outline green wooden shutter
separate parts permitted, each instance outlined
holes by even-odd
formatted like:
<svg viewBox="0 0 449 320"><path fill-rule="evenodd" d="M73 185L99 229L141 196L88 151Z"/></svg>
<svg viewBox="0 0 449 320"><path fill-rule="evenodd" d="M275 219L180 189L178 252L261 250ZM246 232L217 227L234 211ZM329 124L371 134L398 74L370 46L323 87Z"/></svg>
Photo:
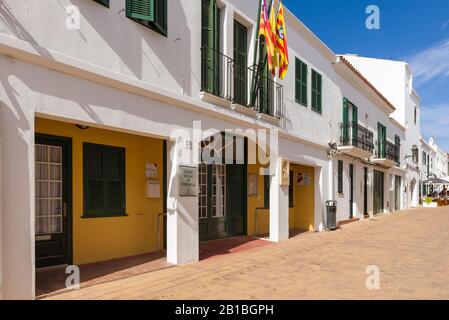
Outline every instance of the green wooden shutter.
<svg viewBox="0 0 449 320"><path fill-rule="evenodd" d="M258 69L254 70L254 72L261 73L259 78L259 111L263 113L267 114L269 109L268 104L268 83L267 74L269 73L268 64L267 62L264 69L260 69L263 67L259 64ZM265 44L265 40L264 36L260 36L260 46L259 53L260 57L264 57L266 54Z"/></svg>
<svg viewBox="0 0 449 320"><path fill-rule="evenodd" d="M399 166L400 163L400 155L401 141L400 137L397 135L395 135L395 147L396 151L395 153L396 161ZM415 158L415 155L414 156Z"/></svg>
<svg viewBox="0 0 449 320"><path fill-rule="evenodd" d="M322 112L322 76L314 70L312 70L312 109L320 113Z"/></svg>
<svg viewBox="0 0 449 320"><path fill-rule="evenodd" d="M112 216L125 214L125 150L121 148L117 148L93 144L85 143L83 147L84 169L84 214L87 216Z"/></svg>
<svg viewBox="0 0 449 320"><path fill-rule="evenodd" d="M345 97L343 100L343 126L342 131L343 144L344 146L348 145L349 139L349 110L348 101Z"/></svg>
<svg viewBox="0 0 449 320"><path fill-rule="evenodd" d="M246 107L247 103L247 38L247 28L242 25L236 21L234 21L234 98L235 102Z"/></svg>
<svg viewBox="0 0 449 320"><path fill-rule="evenodd" d="M378 123L378 153L379 158L386 158L386 128L380 123Z"/></svg>
<svg viewBox="0 0 449 320"><path fill-rule="evenodd" d="M308 69L306 64L297 58L296 57L295 70L295 98L297 102L305 106L307 106L307 95Z"/></svg>
<svg viewBox="0 0 449 320"><path fill-rule="evenodd" d="M338 192L339 194L343 194L343 165L344 165L342 160L338 160Z"/></svg>
<svg viewBox="0 0 449 320"><path fill-rule="evenodd" d="M154 24L155 28L159 30L163 35L167 35L167 26L168 20L167 22L168 11L167 0L154 0L154 13L155 11Z"/></svg>
<svg viewBox="0 0 449 320"><path fill-rule="evenodd" d="M352 113L353 117L352 122L353 122L352 133L353 146L358 146L358 108L354 105L352 105Z"/></svg>
<svg viewBox="0 0 449 320"><path fill-rule="evenodd" d="M219 82L219 63L218 59L219 43L219 29L220 13L215 0L202 0L202 11L201 15L202 33L201 37L202 49L202 64L203 70L202 74L203 90L213 94L218 94Z"/></svg>
<svg viewBox="0 0 449 320"><path fill-rule="evenodd" d="M107 7L109 7L109 0L94 0L94 1Z"/></svg>
<svg viewBox="0 0 449 320"><path fill-rule="evenodd" d="M144 21L155 22L155 0L127 0L127 6L126 13L129 18L142 20Z"/></svg>
<svg viewBox="0 0 449 320"><path fill-rule="evenodd" d="M308 83L308 69L307 64L303 63L302 62L301 73L301 100L306 107L308 103L307 93L308 95L308 87L307 89Z"/></svg>
<svg viewBox="0 0 449 320"><path fill-rule="evenodd" d="M298 58L296 58L295 61L295 98L297 102L300 102L301 100L301 88L300 84L301 70L300 71L301 66L300 62Z"/></svg>

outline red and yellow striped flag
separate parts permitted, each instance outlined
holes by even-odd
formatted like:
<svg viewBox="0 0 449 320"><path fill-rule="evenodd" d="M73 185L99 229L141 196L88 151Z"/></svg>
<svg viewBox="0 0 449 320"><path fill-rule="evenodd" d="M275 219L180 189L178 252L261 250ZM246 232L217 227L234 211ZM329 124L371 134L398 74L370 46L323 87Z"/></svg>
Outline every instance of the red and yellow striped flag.
<svg viewBox="0 0 449 320"><path fill-rule="evenodd" d="M288 70L289 62L287 38L284 19L283 6L281 1L277 18L276 27L276 46L278 51L279 57L279 78L283 80Z"/></svg>
<svg viewBox="0 0 449 320"><path fill-rule="evenodd" d="M271 26L268 14L268 10L266 0L262 0L262 7L260 19L259 32L259 36L264 36L267 50L267 56L268 66L269 70L273 73L275 72L274 58L275 54L275 37L273 33L273 30Z"/></svg>

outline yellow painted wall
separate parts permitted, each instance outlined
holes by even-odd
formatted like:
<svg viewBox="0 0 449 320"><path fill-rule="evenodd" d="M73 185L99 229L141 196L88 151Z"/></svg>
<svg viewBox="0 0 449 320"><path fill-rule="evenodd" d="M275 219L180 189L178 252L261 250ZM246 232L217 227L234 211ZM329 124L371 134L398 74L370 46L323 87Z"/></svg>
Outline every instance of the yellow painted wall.
<svg viewBox="0 0 449 320"><path fill-rule="evenodd" d="M314 231L314 168L305 166L296 165L292 165L291 169L294 173L294 207L290 209L290 214L289 218L290 224L290 229L296 229L310 231ZM306 186L302 185L301 186L296 183L296 178L298 173L305 173L310 174L311 180L311 184Z"/></svg>
<svg viewBox="0 0 449 320"><path fill-rule="evenodd" d="M248 197L247 205L248 209L247 218L248 216L247 225L247 233L249 236L256 235L255 230L255 222L256 208L264 208L264 176L260 174L260 170L261 166L257 164L249 164L247 170L249 174L254 174L258 175L258 189L259 197ZM258 217L258 224L257 231L258 235L265 234L269 234L269 209L259 210Z"/></svg>
<svg viewBox="0 0 449 320"><path fill-rule="evenodd" d="M81 130L72 124L37 118L36 123L36 133L47 134L72 138L73 210L73 264L81 264L140 254L155 251L157 246L157 236L156 223L157 215L163 211L162 187L163 173L163 141L155 139L106 130L93 128ZM124 217L100 218L82 218L83 214L83 142L95 143L126 148L126 212L128 216ZM161 199L146 199L146 186L145 167L147 162L158 164L158 175L157 179L161 184Z"/></svg>

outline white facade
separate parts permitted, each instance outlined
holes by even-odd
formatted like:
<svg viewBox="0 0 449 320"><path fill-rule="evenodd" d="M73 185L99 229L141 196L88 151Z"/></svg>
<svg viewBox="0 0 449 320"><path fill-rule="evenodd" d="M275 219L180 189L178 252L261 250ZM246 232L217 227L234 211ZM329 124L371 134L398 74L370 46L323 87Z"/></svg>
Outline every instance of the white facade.
<svg viewBox="0 0 449 320"><path fill-rule="evenodd" d="M187 141L174 141L172 135L177 129L192 134L193 122L200 121L204 130L211 128L221 131L228 129L279 129L277 162L284 158L295 164L312 167L314 171L314 230L323 231L325 226L325 200L338 200L338 221L350 220L350 210L348 165L354 164L353 187L353 217L364 218L364 167L368 168L367 185L368 214L373 216L373 171L384 172L383 213L393 212L394 176L401 176L406 194L401 191L401 210L418 204L407 187L420 179L419 173L405 157L419 140L419 120L415 125L410 117L410 105L420 103L412 90L408 95L405 88L406 65L400 65L404 74L398 75L396 90L390 84L386 87L405 93L399 98L379 88L385 98L373 87L379 84L367 74L371 84L332 52L290 12L286 10L290 63L290 71L282 82L284 115L281 120L236 108L228 101L201 92L201 2L185 1L170 1L168 16L168 37L163 36L127 18L125 14L125 0L110 1L110 7L106 8L90 0L54 1L28 1L6 0L0 6L0 168L0 251L1 293L3 298L29 299L34 297L35 251L35 178L34 150L36 117L168 140L168 154L175 154ZM180 164L192 165L175 156L168 158L167 259L176 265L198 261L198 197L178 198L177 184ZM366 158L340 154L331 162L327 156L328 143L340 142L343 104L344 98L357 106L359 124L372 132L374 146L378 139L378 122L386 126L386 139L393 144L398 136L401 142L401 165L384 165L388 159L379 159L374 154ZM232 58L234 54L233 24L235 20L248 28L248 65L252 64L256 34L258 1L221 0L221 47L224 54ZM296 56L322 75L323 100L321 114L312 110L310 92L307 107L295 102L295 60ZM288 240L288 188L279 186L280 170L278 164L270 186L270 236L273 241ZM80 14L80 30L66 28L66 7L70 5L78 6ZM338 193L338 160L344 160L343 193Z"/></svg>
<svg viewBox="0 0 449 320"><path fill-rule="evenodd" d="M419 148L420 126L420 99L413 87L413 77L410 68L406 62L369 58L351 55L344 56L390 101L393 103L396 108L395 112L391 115L392 119L405 129L405 138L402 144L401 161L401 168L407 171L406 178L404 185L407 190L407 200L404 208L415 207L419 205L419 189L420 173L418 164L413 163L412 158L412 148L415 146Z"/></svg>
<svg viewBox="0 0 449 320"><path fill-rule="evenodd" d="M448 154L441 149L437 144L434 138L429 138L428 143L422 136L420 139L420 145L422 152L421 159L422 159L420 164L421 168L422 176L423 180L426 180L429 176L434 177L440 178L444 178L448 176L448 165L449 159Z"/></svg>

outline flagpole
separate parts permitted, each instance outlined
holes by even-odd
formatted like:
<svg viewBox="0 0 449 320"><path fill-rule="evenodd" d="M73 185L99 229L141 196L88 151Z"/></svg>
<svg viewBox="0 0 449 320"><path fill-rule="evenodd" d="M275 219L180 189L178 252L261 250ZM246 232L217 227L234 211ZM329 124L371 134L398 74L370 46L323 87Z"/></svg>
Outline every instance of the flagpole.
<svg viewBox="0 0 449 320"><path fill-rule="evenodd" d="M259 34L260 30L260 18L262 10L262 2L263 1L259 0L259 6L257 19L256 38L254 50L253 64L252 67L255 68L257 61L257 56L258 50L260 43L260 38ZM254 106L255 102L257 81L256 78L256 74L253 70L252 77L251 93L250 104L252 106Z"/></svg>
<svg viewBox="0 0 449 320"><path fill-rule="evenodd" d="M253 78L252 85L251 98L250 105L253 106L255 105L255 101L257 96L257 85L260 80L259 81L260 73L264 71L267 61L267 52L264 56L262 65L258 65L257 72L255 69L253 72ZM257 27L256 42L256 44L254 52L254 62L253 67L256 68L257 52L257 50L260 45L260 38L259 34L260 28L260 18L262 7L262 1L259 1L259 11ZM272 4L274 0L270 0L269 10L268 15L269 16L272 8ZM262 58L263 57L259 57L259 63ZM261 71L259 74L259 70L261 70Z"/></svg>

